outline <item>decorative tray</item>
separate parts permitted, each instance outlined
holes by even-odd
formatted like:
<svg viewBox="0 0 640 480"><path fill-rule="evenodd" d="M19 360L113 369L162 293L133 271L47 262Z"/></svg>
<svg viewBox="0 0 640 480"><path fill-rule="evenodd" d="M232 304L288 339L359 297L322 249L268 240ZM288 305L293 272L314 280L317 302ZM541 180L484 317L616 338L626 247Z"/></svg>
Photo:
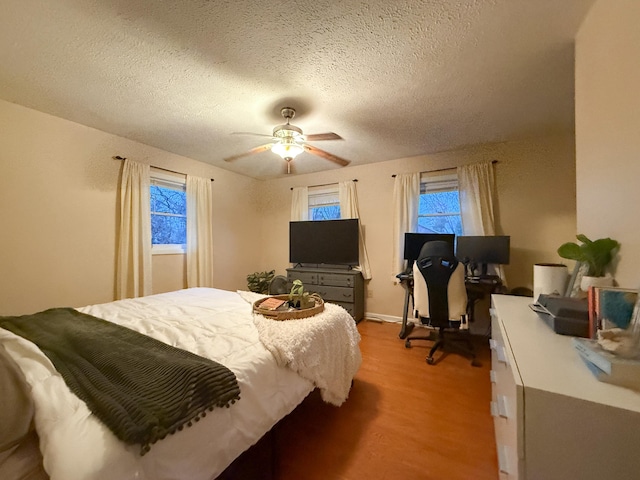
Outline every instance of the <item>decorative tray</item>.
<svg viewBox="0 0 640 480"><path fill-rule="evenodd" d="M261 304L267 300L273 298L286 301L290 300L289 297L286 293L285 295L276 295L260 299L253 304L253 311L268 318L275 320L289 320L306 318L318 314L324 310L324 301L319 297L314 297L315 302L315 306L310 308L302 309L287 308L285 309L273 309L261 308Z"/></svg>

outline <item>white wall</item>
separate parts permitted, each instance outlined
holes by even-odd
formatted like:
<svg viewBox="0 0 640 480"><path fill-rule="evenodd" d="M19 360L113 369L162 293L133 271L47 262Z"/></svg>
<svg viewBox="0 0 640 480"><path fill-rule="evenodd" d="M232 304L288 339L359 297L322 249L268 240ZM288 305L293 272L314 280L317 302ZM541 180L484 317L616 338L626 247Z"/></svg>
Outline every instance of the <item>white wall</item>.
<svg viewBox="0 0 640 480"><path fill-rule="evenodd" d="M573 238L575 234L575 165L574 140L571 133L506 143L483 145L455 151L376 163L372 165L349 167L311 175L299 175L270 181L261 186L264 202L261 208L264 234L267 240L261 259L262 270L276 269L282 275L288 266L288 222L290 217L291 187L322 184L357 178L358 197L373 277L367 286L369 297L366 301L366 312L398 317L402 314L404 293L401 287L393 284L392 278L397 272L392 272L392 208L393 174L441 169L484 160L496 159L496 177L500 223L498 232L512 236L512 263L505 268L509 286L532 286L532 271L534 262L560 262L555 250L560 244Z"/></svg>
<svg viewBox="0 0 640 480"><path fill-rule="evenodd" d="M3 230L0 242L0 315L27 313L55 306L77 306L113 300L119 174L122 163L110 157L120 155L161 167L214 179L214 286L232 290L246 288L246 275L257 270L275 269L282 275L288 264L288 226L292 186L322 184L358 178L357 189L373 277L368 286L367 312L398 318L402 314L403 290L392 282L391 252L392 248L392 174L447 168L482 160L495 159L500 215L499 233L512 235L512 264L505 269L510 286L532 286L532 263L559 261L554 249L575 234L575 206L573 136L569 134L473 147L461 150L389 161L365 166L339 168L318 174L294 176L262 182L0 100L0 129L3 138L0 153L0 216ZM154 256L154 293L184 288L184 257L179 255Z"/></svg>
<svg viewBox="0 0 640 480"><path fill-rule="evenodd" d="M116 154L138 161L195 175L214 178L214 282L219 288L240 289L246 284L244 272L256 270L260 251L255 249L256 197L246 194L255 190L255 180L17 105L0 100L0 301L0 315L24 314L56 306L79 306L113 300L118 199L117 193L122 162L111 159ZM154 293L184 287L184 260L182 255L154 257Z"/></svg>
<svg viewBox="0 0 640 480"><path fill-rule="evenodd" d="M615 277L620 285L632 288L640 287L640 231L636 209L640 203L640 0L598 0L592 7L580 29L576 41L576 135L577 231L593 238L612 237L622 243Z"/></svg>

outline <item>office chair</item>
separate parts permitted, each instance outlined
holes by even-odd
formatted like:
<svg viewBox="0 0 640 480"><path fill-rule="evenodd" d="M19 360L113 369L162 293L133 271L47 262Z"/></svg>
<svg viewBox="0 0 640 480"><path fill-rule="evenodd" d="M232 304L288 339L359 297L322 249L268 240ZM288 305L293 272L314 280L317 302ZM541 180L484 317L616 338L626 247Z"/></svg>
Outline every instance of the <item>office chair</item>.
<svg viewBox="0 0 640 480"><path fill-rule="evenodd" d="M412 340L426 340L435 341L426 360L429 365L435 364L434 353L440 349L451 349L470 357L474 366L479 366L475 354L468 330L467 311L467 297L465 283L465 266L455 258L451 251L451 247L446 242L434 241L425 243L413 268L414 292L414 308L421 323L437 329L437 336L409 336L405 341L405 347L410 349Z"/></svg>

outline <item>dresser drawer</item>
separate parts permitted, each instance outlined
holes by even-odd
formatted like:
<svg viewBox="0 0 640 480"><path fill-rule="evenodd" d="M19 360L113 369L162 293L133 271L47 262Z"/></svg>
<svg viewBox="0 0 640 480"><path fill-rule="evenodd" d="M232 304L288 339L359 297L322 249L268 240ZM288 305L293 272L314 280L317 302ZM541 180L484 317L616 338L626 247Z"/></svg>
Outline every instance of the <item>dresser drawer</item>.
<svg viewBox="0 0 640 480"><path fill-rule="evenodd" d="M518 463L516 451L512 446L497 443L496 447L497 449L499 480L516 480L519 478L518 469Z"/></svg>
<svg viewBox="0 0 640 480"><path fill-rule="evenodd" d="M513 363L508 344L506 344L500 321L497 317L492 315L492 336L490 340L491 356L491 370L492 392L491 413L494 419L494 426L499 467L499 479L518 479L523 465L523 452L519 429L522 425L521 398L521 391L517 381L517 368Z"/></svg>
<svg viewBox="0 0 640 480"><path fill-rule="evenodd" d="M507 371L497 375L492 369L492 379L496 379L492 386L491 413L494 419L494 426L499 466L500 478L517 479L520 465L519 456L518 429L519 420L517 387L512 375Z"/></svg>
<svg viewBox="0 0 640 480"><path fill-rule="evenodd" d="M318 285L318 273L312 272L295 272L287 271L287 279L290 285L292 284L294 280L300 280L305 285L305 289L308 289L308 285Z"/></svg>
<svg viewBox="0 0 640 480"><path fill-rule="evenodd" d="M318 284L321 285L341 287L353 287L355 283L354 280L354 276L350 275L335 274L327 273L318 273Z"/></svg>
<svg viewBox="0 0 640 480"><path fill-rule="evenodd" d="M302 267L287 268L287 278L290 289L294 280L302 281L305 291L311 293L318 293L325 301L342 306L349 312L356 322L364 319L364 284L362 273L356 270Z"/></svg>
<svg viewBox="0 0 640 480"><path fill-rule="evenodd" d="M346 310L351 316L355 316L355 305L352 303L347 303L335 301L334 301L330 303L332 303L340 306Z"/></svg>
<svg viewBox="0 0 640 480"><path fill-rule="evenodd" d="M325 301L342 302L352 303L354 300L354 289L345 287L335 287L323 285L309 285L308 290L312 292L317 292Z"/></svg>

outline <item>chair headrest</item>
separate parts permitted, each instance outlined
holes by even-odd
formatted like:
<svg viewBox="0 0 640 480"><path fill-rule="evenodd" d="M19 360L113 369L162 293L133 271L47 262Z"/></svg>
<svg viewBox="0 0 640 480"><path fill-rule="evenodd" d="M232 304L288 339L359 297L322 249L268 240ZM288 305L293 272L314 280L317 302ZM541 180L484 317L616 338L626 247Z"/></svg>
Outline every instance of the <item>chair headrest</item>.
<svg viewBox="0 0 640 480"><path fill-rule="evenodd" d="M425 243L422 247L418 258L431 257L437 257L455 259L453 252L451 250L451 246L448 242L442 241L431 241Z"/></svg>

